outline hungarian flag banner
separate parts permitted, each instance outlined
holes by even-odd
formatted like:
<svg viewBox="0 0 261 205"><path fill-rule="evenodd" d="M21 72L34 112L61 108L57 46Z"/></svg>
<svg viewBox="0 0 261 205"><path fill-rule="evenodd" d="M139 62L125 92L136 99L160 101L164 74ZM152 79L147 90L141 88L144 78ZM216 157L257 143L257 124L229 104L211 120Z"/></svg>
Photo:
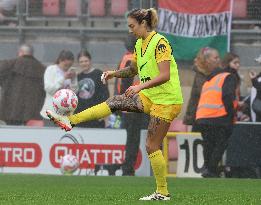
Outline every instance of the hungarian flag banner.
<svg viewBox="0 0 261 205"><path fill-rule="evenodd" d="M216 48L222 56L229 50L230 35L231 29L232 7L232 0L158 0L158 11L159 19L158 32L164 35L172 45L175 58L181 60L192 60L196 55L200 48L205 47L209 47Z"/></svg>

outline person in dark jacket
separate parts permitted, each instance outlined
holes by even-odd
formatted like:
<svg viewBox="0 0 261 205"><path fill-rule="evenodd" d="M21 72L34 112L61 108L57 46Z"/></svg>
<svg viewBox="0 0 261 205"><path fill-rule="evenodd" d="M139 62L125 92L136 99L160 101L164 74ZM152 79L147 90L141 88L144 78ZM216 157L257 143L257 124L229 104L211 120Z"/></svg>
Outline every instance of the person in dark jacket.
<svg viewBox="0 0 261 205"><path fill-rule="evenodd" d="M256 94L254 98L256 98L260 100L261 100L261 72L259 73L254 72L256 71L250 71L249 74L252 84L253 88L256 89ZM255 119L256 120L252 119L253 120L256 122L261 122L261 113L256 112L258 111L253 110L255 113ZM253 109L253 105L252 103L252 107ZM253 115L252 118L254 118Z"/></svg>
<svg viewBox="0 0 261 205"><path fill-rule="evenodd" d="M4 121L9 125L21 125L25 124L28 120L33 119L41 119L40 115L39 113L43 104L45 95L43 81L43 77L45 70L45 66L40 62L33 56L33 46L25 44L20 47L18 53L18 57L14 59L0 61L0 85L2 89L1 95L0 114L0 119Z"/></svg>
<svg viewBox="0 0 261 205"><path fill-rule="evenodd" d="M237 86L239 87L241 82L240 76L238 72L239 72L240 65L240 61L239 56L233 53L229 52L230 53L226 53L222 61L222 66L226 72L228 72L234 75L236 79Z"/></svg>
<svg viewBox="0 0 261 205"><path fill-rule="evenodd" d="M241 84L241 78L239 74L240 64L240 59L238 55L234 53L228 52L230 53L226 53L222 61L222 67L223 67L225 72L228 72L235 76L237 87L236 92L236 96L238 100L237 121L248 121L250 120L249 115L249 107L247 103L245 102L248 97L243 100L241 100L240 86Z"/></svg>
<svg viewBox="0 0 261 205"><path fill-rule="evenodd" d="M195 132L199 131L199 130L196 123L194 122L196 121L195 117L198 103L200 96L201 90L203 85L206 80L209 73L206 69L206 65L205 64L206 60L206 56L204 56L202 50L206 49L207 48L204 48L200 49L195 59L194 58L194 63L193 70L195 71L195 75L191 91L190 96L183 121L184 124L193 126L191 132Z"/></svg>
<svg viewBox="0 0 261 205"><path fill-rule="evenodd" d="M236 110L237 102L236 97L237 81L234 75L232 75L224 70L219 67L221 67L219 55L217 51L211 52L213 51L205 50L203 55L209 55L208 62L206 62L208 71L211 72L203 86L202 89L197 109L196 116L196 123L198 124L203 140L203 146L204 166L205 168L202 174L203 177L219 177L218 170L218 165L222 158L224 152L227 147L229 138L232 133Z"/></svg>

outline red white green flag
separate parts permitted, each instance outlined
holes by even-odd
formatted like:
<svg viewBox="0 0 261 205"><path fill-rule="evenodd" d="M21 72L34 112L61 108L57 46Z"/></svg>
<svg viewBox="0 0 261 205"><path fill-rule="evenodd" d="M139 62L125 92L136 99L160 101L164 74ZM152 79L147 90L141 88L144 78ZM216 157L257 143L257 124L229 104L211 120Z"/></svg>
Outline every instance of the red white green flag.
<svg viewBox="0 0 261 205"><path fill-rule="evenodd" d="M175 58L181 60L192 60L196 55L199 49L206 46L216 48L222 56L229 50L230 34L231 28L232 6L233 0L158 0L158 8L159 19L158 32L166 36L172 45Z"/></svg>

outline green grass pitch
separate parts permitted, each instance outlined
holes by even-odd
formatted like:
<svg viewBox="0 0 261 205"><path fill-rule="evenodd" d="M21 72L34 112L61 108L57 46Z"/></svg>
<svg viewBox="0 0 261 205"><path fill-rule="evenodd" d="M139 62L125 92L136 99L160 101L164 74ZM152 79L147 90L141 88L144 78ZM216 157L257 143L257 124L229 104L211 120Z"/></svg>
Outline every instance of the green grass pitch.
<svg viewBox="0 0 261 205"><path fill-rule="evenodd" d="M146 202L138 201L139 197L152 193L155 188L154 177L112 177L90 176L63 176L41 175L5 174L0 174L0 205L28 205L33 204L52 205L76 205L85 204L83 205L96 204L102 205L109 204L129 205L144 204L168 204L177 205L181 204L188 205L229 205L233 204L238 205L261 205L261 180L247 179L196 179L168 178L169 190L172 196L171 201Z"/></svg>

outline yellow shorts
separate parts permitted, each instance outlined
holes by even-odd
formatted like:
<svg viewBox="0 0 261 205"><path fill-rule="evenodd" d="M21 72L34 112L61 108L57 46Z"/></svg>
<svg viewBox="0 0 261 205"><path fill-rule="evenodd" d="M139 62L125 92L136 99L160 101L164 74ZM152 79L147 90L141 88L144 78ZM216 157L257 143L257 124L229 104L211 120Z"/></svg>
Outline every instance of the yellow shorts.
<svg viewBox="0 0 261 205"><path fill-rule="evenodd" d="M165 121L167 122L171 122L178 116L181 111L182 105L180 104L165 105L159 104L153 104L150 99L140 92L139 95L143 105L144 111L144 113L148 114L155 117L160 118Z"/></svg>

